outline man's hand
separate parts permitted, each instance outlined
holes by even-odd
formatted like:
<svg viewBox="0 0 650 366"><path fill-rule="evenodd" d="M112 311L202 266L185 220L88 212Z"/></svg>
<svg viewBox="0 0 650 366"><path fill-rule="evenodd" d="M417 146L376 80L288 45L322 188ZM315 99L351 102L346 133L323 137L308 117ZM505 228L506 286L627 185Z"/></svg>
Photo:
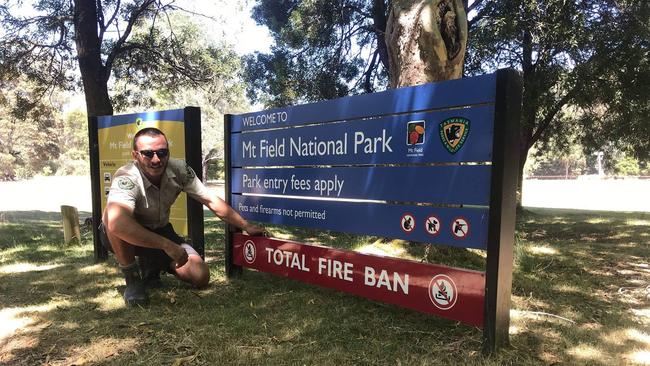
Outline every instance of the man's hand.
<svg viewBox="0 0 650 366"><path fill-rule="evenodd" d="M177 268L185 265L188 260L188 255L184 248L174 243L170 243L164 250L167 255L172 258Z"/></svg>
<svg viewBox="0 0 650 366"><path fill-rule="evenodd" d="M252 224L248 223L250 224L247 225L243 228L245 232L252 236L269 236L266 234L268 234L266 230L262 227Z"/></svg>

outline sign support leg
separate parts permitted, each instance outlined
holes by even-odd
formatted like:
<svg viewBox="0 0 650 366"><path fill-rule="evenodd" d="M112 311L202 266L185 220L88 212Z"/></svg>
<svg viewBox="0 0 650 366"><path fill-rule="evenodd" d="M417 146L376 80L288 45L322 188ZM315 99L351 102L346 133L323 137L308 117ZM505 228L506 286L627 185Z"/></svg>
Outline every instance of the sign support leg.
<svg viewBox="0 0 650 366"><path fill-rule="evenodd" d="M225 181L225 200L227 204L231 206L232 202L231 191L232 193L231 178L231 125L232 115L226 114L224 117L224 159ZM225 246L224 250L225 254L225 270L227 278L238 277L242 275L242 267L233 263L233 234L237 229L226 223L225 223Z"/></svg>
<svg viewBox="0 0 650 366"><path fill-rule="evenodd" d="M511 69L497 70L495 121L493 147L493 160L491 184L487 254L485 301L485 321L483 339L483 352L488 355L501 347L509 344L510 303L511 297L516 201L516 187L518 174L519 146L519 120L521 104L521 79L515 70Z"/></svg>

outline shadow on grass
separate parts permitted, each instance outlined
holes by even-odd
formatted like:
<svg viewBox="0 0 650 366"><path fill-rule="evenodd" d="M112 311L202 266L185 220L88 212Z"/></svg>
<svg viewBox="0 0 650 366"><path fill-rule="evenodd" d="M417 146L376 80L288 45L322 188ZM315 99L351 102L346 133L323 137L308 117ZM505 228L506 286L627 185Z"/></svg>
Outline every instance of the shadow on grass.
<svg viewBox="0 0 650 366"><path fill-rule="evenodd" d="M223 271L223 225L213 217L206 221L206 254L212 273L211 287L202 291L183 286L170 276L163 277L165 288L151 292L150 307L125 309L121 297L123 282L112 258L108 263L92 264L92 245L66 247L56 244L54 233L58 223L44 220L23 225L11 221L0 224L3 242L0 252L0 315L3 329L0 333L0 364L169 364L182 359L195 364L492 364L591 364L600 365L632 363L635 352L648 350L647 328L631 310L650 308L646 295L639 290L650 278L647 260L649 225L624 215L593 216L588 214L534 211L521 216L518 225L518 239L513 287L512 346L489 359L479 355L481 331L458 323L249 270L240 278L226 281ZM347 250L376 239L281 227L271 229L288 239L327 244ZM437 261L446 256L449 262L471 261L481 266L482 256L432 247L428 253L422 244L405 244L408 255ZM4 244L5 233L16 238L14 244Z"/></svg>

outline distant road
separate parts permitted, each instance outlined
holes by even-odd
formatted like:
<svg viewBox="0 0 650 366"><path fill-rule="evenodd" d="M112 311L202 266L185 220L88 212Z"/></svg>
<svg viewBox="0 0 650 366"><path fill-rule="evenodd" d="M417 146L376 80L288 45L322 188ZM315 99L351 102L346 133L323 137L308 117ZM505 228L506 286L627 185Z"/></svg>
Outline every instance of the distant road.
<svg viewBox="0 0 650 366"><path fill-rule="evenodd" d="M592 210L623 211L645 211L650 212L650 180L525 180L523 190L523 205L533 207L562 208ZM80 211L91 212L91 200L90 177L72 177L39 177L29 180L14 182L0 182L0 211L33 211L60 212L60 205L69 205L77 207ZM223 198L223 185L211 185L210 188Z"/></svg>

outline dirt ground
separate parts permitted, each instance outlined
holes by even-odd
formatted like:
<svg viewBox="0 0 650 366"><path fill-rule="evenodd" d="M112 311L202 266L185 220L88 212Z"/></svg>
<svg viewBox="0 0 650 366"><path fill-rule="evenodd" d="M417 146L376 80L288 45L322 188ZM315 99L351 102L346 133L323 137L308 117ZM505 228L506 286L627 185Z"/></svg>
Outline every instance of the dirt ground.
<svg viewBox="0 0 650 366"><path fill-rule="evenodd" d="M650 211L650 180L627 179L623 180L606 179L602 180L525 180L523 190L523 205L530 207L560 208L611 211ZM28 180L13 182L0 182L0 211L35 211L58 212L61 205L69 205L77 207L79 211L91 212L91 199L90 176L71 176L69 177L39 177ZM223 198L224 194L223 184L209 184L210 188Z"/></svg>

